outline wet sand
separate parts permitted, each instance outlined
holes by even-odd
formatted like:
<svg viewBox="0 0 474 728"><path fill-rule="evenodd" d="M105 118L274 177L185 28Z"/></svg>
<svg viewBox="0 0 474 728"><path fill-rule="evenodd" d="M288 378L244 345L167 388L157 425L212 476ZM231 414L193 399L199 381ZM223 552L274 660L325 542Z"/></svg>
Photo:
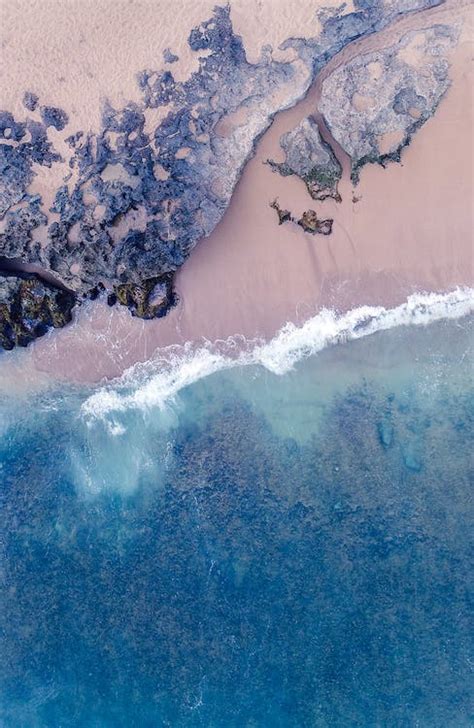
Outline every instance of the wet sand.
<svg viewBox="0 0 474 728"><path fill-rule="evenodd" d="M117 375L134 362L148 359L156 348L189 341L214 340L241 334L248 338L272 336L287 320L301 322L325 306L344 311L362 304L398 305L413 291L447 291L459 285L473 285L472 232L473 228L472 69L472 14L468 7L449 2L445 7L404 18L388 30L347 47L331 63L302 103L280 114L260 142L255 156L247 165L224 218L209 238L201 242L176 277L180 303L165 319L146 322L133 319L124 308L109 309L104 303L89 304L80 310L73 325L38 340L28 351L14 352L2 358L18 376L33 379L36 371L75 381L96 381ZM307 115L316 111L323 76L355 54L394 42L401 33L436 22L452 21L462 17L464 24L458 45L450 57L452 86L433 118L418 131L410 147L403 151L402 165L392 164L385 169L373 165L363 168L359 184L353 191L347 158L336 148L345 172L339 188L343 202L314 203L302 182L294 177L282 178L262 163L268 158L282 159L278 138ZM335 218L332 236L310 236L294 225L278 226L276 213L268 204L275 197L296 215L311 207L322 216Z"/></svg>

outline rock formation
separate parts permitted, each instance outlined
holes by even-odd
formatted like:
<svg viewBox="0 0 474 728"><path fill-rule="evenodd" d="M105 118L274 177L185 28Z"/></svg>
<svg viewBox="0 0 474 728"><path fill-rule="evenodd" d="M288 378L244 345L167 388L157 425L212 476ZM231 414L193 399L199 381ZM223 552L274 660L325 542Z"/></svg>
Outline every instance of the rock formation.
<svg viewBox="0 0 474 728"><path fill-rule="evenodd" d="M306 232L313 234L331 235L334 219L323 219L319 218L315 210L310 209L304 212L299 219L295 218L289 210L281 208L277 200L273 200L269 206L276 210L279 220L280 225L288 222L297 224Z"/></svg>
<svg viewBox="0 0 474 728"><path fill-rule="evenodd" d="M321 15L321 34L310 40L289 38L281 48L294 50L295 60L275 63L268 46L257 63L248 63L241 38L233 33L229 6L215 8L213 16L191 31L188 44L193 52L200 53L198 70L183 82L176 81L170 70L144 69L137 78L143 101L116 109L107 103L103 109L102 128L96 133L70 129L70 122L64 109L43 105L32 89L23 95L24 116L19 120L6 110L0 114L0 256L11 261L19 260L53 276L77 303L104 288L110 292L110 300L129 306L136 316L162 315L173 302L172 278L199 240L210 234L224 213L246 161L252 156L256 141L269 126L274 115L303 97L319 70L350 41L383 28L402 13L439 4L442 0L354 0L355 10L344 14L344 8ZM51 206L45 204L40 194L32 193L31 185L40 167L53 167L64 173ZM30 333L25 337L8 334L1 342L8 347L40 334L45 326L66 322L68 315L54 317L52 308L34 325L25 317L22 325ZM10 274L1 285L5 321L28 288L20 276L13 286ZM71 152L64 160L52 143L61 133ZM317 196L330 187L317 172L312 189ZM151 115L158 107L165 110L164 118L150 130ZM29 278L45 290L44 296L51 299L53 284ZM314 133L309 144L316 155ZM164 57L168 64L174 60L170 52ZM403 95L397 104L405 109ZM66 294L58 287L56 297Z"/></svg>
<svg viewBox="0 0 474 728"><path fill-rule="evenodd" d="M424 30L408 32L397 44L387 48L358 56L329 75L323 83L319 107L333 136L351 158L353 182L357 182L361 168L368 163L378 163L383 165L391 161L400 161L401 150L408 144L415 133L434 113L449 86L447 55L456 42L457 32L447 25L435 25Z"/></svg>
<svg viewBox="0 0 474 728"><path fill-rule="evenodd" d="M315 120L310 117L305 119L293 130L283 135L280 140L280 145L285 153L285 161L279 163L272 160L268 160L269 165L283 176L295 175L303 180L311 197L316 200L321 201L331 197L340 202L340 197L337 186L342 174L342 168L329 145L325 143L321 136Z"/></svg>
<svg viewBox="0 0 474 728"><path fill-rule="evenodd" d="M72 320L71 311L75 303L75 296L69 292L52 286L41 280L35 274L25 274L21 277L14 275L2 274L0 281L0 345L6 349L11 349L17 346L25 346L36 338L45 334L49 327L60 328Z"/></svg>

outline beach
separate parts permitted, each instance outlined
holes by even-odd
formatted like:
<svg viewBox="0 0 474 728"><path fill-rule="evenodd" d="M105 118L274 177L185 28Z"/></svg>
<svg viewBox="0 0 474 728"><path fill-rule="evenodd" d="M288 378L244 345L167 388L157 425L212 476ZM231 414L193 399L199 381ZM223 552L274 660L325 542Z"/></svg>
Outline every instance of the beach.
<svg viewBox="0 0 474 728"><path fill-rule="evenodd" d="M212 16L213 0L14 0L1 8L5 109L1 122L3 173L0 203L7 202L0 269L0 434L0 724L12 728L143 728L147 726L230 728L465 727L472 725L472 610L474 517L472 496L474 279L473 262L473 17L470 3L455 0L353 0L235 0ZM157 76L141 102L135 76ZM164 66L182 81L203 65L188 87L154 71ZM242 36L250 67L228 20Z"/></svg>
<svg viewBox="0 0 474 728"><path fill-rule="evenodd" d="M363 305L397 306L414 292L445 291L473 284L473 226L472 103L466 103L472 87L472 12L470 6L455 2L401 19L385 30L349 45L325 67L303 101L277 114L272 125L257 143L255 155L246 165L224 217L208 238L201 240L176 277L178 303L165 318L147 322L134 318L122 307L109 308L103 300L89 303L76 309L73 324L60 331L52 331L28 349L3 356L2 366L7 379L22 370L26 379L35 377L34 372L75 382L96 382L117 376L134 363L148 359L157 349L189 342L215 341L237 336L269 339L288 321L300 324L325 307L341 312ZM268 159L283 160L279 138L309 114L317 115L323 78L354 56L394 42L405 32L448 19L461 25L459 41L449 56L451 86L433 117L417 132L410 145L402 151L401 164L365 165L356 188L350 180L348 158L323 126L321 131L331 143L344 171L338 188L343 201L313 202L301 180L294 176L282 177L265 164ZM277 198L281 206L298 214L316 206L319 215L334 218L333 233L328 236L311 236L295 225L280 225L270 202ZM232 133L232 117L221 133Z"/></svg>

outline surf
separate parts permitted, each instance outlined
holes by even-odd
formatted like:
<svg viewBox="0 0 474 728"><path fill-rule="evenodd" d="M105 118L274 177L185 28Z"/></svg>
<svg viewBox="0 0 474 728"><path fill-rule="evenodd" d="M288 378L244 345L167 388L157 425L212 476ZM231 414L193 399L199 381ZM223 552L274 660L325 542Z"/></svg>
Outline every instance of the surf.
<svg viewBox="0 0 474 728"><path fill-rule="evenodd" d="M176 399L180 391L197 381L220 371L237 367L259 366L277 375L284 375L296 366L298 362L331 346L373 335L382 331L402 326L426 326L437 321L461 318L474 312L474 288L458 288L447 293L416 293L409 296L405 302L394 308L379 306L361 306L344 313L325 308L301 325L288 322L270 341L256 340L249 341L241 337L230 337L223 341L207 342L197 347L191 343L160 349L146 362L133 365L119 378L101 387L87 397L81 406L81 416L89 422L131 409L145 410L156 407L163 409Z"/></svg>

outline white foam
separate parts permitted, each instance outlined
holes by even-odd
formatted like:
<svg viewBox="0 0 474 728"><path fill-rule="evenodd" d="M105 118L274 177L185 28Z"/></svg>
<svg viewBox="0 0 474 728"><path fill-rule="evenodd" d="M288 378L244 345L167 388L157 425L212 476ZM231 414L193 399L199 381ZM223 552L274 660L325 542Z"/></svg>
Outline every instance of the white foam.
<svg viewBox="0 0 474 728"><path fill-rule="evenodd" d="M132 408L144 410L157 407L163 408L172 402L183 388L218 371L240 366L259 365L280 376L293 368L297 362L306 357L317 353L329 346L346 341L358 339L391 328L410 325L424 326L436 321L459 318L474 312L474 288L459 288L448 293L419 293L411 295L404 303L392 309L387 309L381 306L362 306L341 314L326 308L300 326L288 322L270 342L242 341L232 338L222 342L208 343L198 348L188 345L161 350L156 358L130 368L121 378L103 387L88 398L82 405L82 414L89 420L101 418Z"/></svg>

